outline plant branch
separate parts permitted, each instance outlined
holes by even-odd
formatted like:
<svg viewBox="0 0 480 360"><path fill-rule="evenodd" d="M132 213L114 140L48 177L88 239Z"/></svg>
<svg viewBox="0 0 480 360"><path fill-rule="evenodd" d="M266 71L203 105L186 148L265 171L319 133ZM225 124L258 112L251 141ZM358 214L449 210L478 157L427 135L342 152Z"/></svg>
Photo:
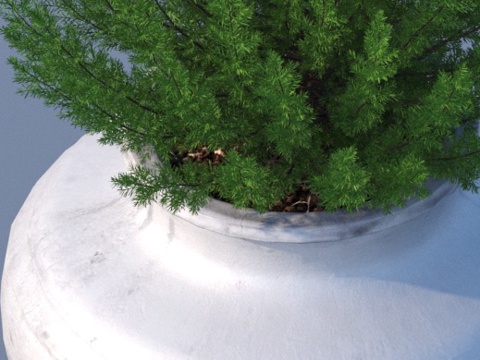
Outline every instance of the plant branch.
<svg viewBox="0 0 480 360"><path fill-rule="evenodd" d="M439 14L444 11L442 10L446 7L442 6L431 16L429 20L425 23L418 29L411 34L409 38L406 42L402 47L402 50L405 51L413 40L414 39L427 27L432 23Z"/></svg>
<svg viewBox="0 0 480 360"><path fill-rule="evenodd" d="M480 25L479 25L467 31L463 32L462 33L453 35L442 41L433 45L429 48L424 51L425 55L416 59L417 60L422 60L428 55L440 49L449 43L469 36L470 35L474 33L478 33L480 30Z"/></svg>
<svg viewBox="0 0 480 360"><path fill-rule="evenodd" d="M175 23L168 14L162 6L159 0L155 0L155 2L158 8L163 15L171 25L174 29L187 38L191 38L189 34L188 34L181 28L177 25ZM205 50L205 47L197 41L195 39L193 42L196 46L202 50Z"/></svg>
<svg viewBox="0 0 480 360"><path fill-rule="evenodd" d="M109 0L104 0L104 1L109 9L113 12L115 12L115 10L112 4Z"/></svg>
<svg viewBox="0 0 480 360"><path fill-rule="evenodd" d="M480 150L475 150L465 154L459 155L458 156L444 157L435 158L427 159L430 161L452 161L465 158L471 156L478 154L480 154Z"/></svg>
<svg viewBox="0 0 480 360"><path fill-rule="evenodd" d="M192 0L187 0L192 4L208 17L210 18L214 16L205 8L196 1Z"/></svg>

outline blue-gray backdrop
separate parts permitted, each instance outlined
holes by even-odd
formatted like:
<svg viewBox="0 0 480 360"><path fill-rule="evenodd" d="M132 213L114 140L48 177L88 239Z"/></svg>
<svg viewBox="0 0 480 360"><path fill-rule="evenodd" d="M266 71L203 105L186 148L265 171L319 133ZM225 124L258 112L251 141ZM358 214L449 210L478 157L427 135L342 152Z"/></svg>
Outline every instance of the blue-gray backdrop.
<svg viewBox="0 0 480 360"><path fill-rule="evenodd" d="M3 269L4 259L7 245L10 226L33 185L58 157L65 150L74 143L83 135L82 131L71 126L68 122L60 120L56 117L54 109L45 107L40 100L29 98L25 99L22 95L16 94L18 87L13 80L13 71L7 63L7 57L15 54L8 46L4 39L0 35L0 268ZM0 341L0 360L7 360L3 341ZM0 19L0 27L3 24Z"/></svg>

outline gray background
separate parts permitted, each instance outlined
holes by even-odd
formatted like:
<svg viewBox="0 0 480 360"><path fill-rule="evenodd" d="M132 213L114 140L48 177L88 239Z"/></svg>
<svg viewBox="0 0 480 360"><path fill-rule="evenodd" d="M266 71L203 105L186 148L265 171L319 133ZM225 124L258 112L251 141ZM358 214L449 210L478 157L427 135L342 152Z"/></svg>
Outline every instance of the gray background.
<svg viewBox="0 0 480 360"><path fill-rule="evenodd" d="M40 100L29 98L25 99L22 95L16 94L18 87L13 81L13 71L7 63L7 56L15 55L0 34L0 204L0 267L3 271L4 258L11 224L34 184L58 157L65 150L78 140L83 134L82 130L72 127L68 122L57 119L54 109L45 107ZM7 360L5 352L2 333L0 344L0 360ZM0 19L0 26L4 25Z"/></svg>

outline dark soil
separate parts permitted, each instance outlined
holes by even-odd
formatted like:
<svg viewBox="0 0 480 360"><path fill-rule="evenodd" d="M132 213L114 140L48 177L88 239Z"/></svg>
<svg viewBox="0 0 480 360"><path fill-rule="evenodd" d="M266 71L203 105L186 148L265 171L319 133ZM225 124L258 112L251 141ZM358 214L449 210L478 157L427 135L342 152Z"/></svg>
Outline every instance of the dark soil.
<svg viewBox="0 0 480 360"><path fill-rule="evenodd" d="M270 210L276 212L314 212L325 211L324 207L320 206L318 197L310 192L306 184L295 185L295 190L291 193L287 194L284 198L278 201ZM179 151L177 150L173 152L170 161L172 166L179 166L187 161L200 162L208 162L214 165L219 165L225 159L225 154L223 150L219 149L210 152L207 147L203 146L194 152ZM221 199L214 195L214 198Z"/></svg>
<svg viewBox="0 0 480 360"><path fill-rule="evenodd" d="M318 205L319 198L310 192L305 184L295 186L295 191L291 193L286 195L283 199L279 200L269 211L286 212L316 212L325 210L322 206Z"/></svg>

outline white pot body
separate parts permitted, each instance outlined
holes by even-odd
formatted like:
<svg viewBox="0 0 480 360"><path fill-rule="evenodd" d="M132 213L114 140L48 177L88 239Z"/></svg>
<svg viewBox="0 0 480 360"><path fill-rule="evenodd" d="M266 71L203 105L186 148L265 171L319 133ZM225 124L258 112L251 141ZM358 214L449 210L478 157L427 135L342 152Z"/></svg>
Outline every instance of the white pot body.
<svg viewBox="0 0 480 360"><path fill-rule="evenodd" d="M406 209L395 211L390 217L377 213L337 214L264 214L238 210L214 201L195 218L185 211L174 216L157 205L138 210L111 188L110 177L127 169L117 148L98 146L93 137L85 137L58 160L36 185L13 224L3 278L2 307L5 342L10 360L235 359L363 359L367 360L384 359L480 359L480 353L480 198L442 183L428 201L410 203Z"/></svg>

